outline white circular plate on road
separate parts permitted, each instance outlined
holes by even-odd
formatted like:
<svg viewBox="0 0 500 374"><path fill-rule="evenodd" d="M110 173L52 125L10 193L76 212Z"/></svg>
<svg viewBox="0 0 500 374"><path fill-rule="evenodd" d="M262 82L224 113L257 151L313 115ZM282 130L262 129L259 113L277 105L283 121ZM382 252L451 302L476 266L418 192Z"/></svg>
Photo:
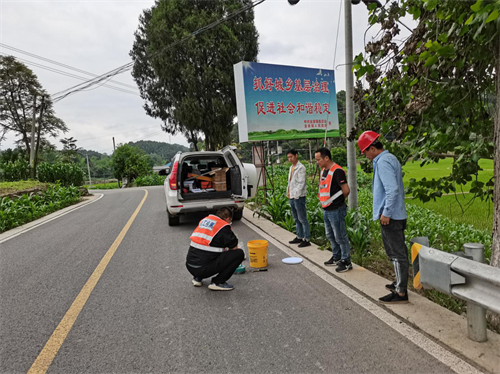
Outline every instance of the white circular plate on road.
<svg viewBox="0 0 500 374"><path fill-rule="evenodd" d="M282 259L282 262L286 264L299 264L303 262L303 259L298 257L290 257Z"/></svg>

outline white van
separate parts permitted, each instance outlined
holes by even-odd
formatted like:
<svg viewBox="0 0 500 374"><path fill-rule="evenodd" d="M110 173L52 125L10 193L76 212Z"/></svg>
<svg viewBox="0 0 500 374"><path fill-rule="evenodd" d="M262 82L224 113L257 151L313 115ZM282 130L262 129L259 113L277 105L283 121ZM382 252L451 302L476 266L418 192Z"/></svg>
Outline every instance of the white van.
<svg viewBox="0 0 500 374"><path fill-rule="evenodd" d="M234 210L233 220L238 220L242 218L245 200L254 197L257 189L257 172L254 164L243 164L234 152L235 147L228 146L219 151L179 152L173 157L167 177L164 184L169 226L179 225L180 215L196 212L213 212L222 207L228 207Z"/></svg>

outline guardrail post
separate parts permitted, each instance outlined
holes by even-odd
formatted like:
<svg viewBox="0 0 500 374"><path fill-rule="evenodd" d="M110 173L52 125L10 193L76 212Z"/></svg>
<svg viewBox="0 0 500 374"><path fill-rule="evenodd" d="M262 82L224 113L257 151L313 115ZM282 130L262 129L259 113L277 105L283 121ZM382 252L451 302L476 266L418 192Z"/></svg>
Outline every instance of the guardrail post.
<svg viewBox="0 0 500 374"><path fill-rule="evenodd" d="M478 342L483 342L487 341L486 314L486 310L476 304L469 301L467 305L468 337L472 340ZM464 246L465 255L471 256L474 261L485 263L484 245L479 243L466 243Z"/></svg>

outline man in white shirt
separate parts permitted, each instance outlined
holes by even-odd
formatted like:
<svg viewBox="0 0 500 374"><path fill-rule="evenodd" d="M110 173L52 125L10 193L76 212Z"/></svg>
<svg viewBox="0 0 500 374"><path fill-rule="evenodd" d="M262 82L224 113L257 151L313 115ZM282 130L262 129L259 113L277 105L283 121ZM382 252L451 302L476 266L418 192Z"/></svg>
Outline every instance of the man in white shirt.
<svg viewBox="0 0 500 374"><path fill-rule="evenodd" d="M306 202L307 187L306 178L306 169L304 165L298 161L298 152L291 148L287 153L288 161L292 163L290 169L288 178L287 195L291 207L294 220L296 224L297 232L296 238L289 242L291 244L295 244L299 243L298 247L305 247L310 246L310 230L307 217Z"/></svg>

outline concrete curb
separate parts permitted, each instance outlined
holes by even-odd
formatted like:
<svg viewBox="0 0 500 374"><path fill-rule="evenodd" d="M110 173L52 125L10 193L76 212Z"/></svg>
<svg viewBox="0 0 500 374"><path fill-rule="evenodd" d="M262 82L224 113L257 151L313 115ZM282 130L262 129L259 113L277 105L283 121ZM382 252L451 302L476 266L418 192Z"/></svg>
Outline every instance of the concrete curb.
<svg viewBox="0 0 500 374"><path fill-rule="evenodd" d="M379 305L414 327L419 329L433 339L442 343L465 358L492 373L500 374L500 335L488 330L488 341L484 343L477 343L467 339L467 319L452 312L413 292L409 291L410 303L399 305ZM294 235L286 230L264 218L259 217L250 210L244 209L244 219L251 223L282 244L321 268L332 276L342 281L373 301L377 302L378 298L386 294L385 285L389 283L386 279L355 264L353 270L345 273L335 273L335 267L326 267L323 263L331 257L330 252L318 250L318 246L312 243L311 247L299 248L295 245L289 245L288 241L293 239Z"/></svg>
<svg viewBox="0 0 500 374"><path fill-rule="evenodd" d="M0 234L0 244L9 240L19 235L60 217L61 216L81 208L98 200L103 197L103 194L96 194L83 197L83 201L80 202L57 211L36 220L28 223L21 226L16 227L6 232Z"/></svg>

